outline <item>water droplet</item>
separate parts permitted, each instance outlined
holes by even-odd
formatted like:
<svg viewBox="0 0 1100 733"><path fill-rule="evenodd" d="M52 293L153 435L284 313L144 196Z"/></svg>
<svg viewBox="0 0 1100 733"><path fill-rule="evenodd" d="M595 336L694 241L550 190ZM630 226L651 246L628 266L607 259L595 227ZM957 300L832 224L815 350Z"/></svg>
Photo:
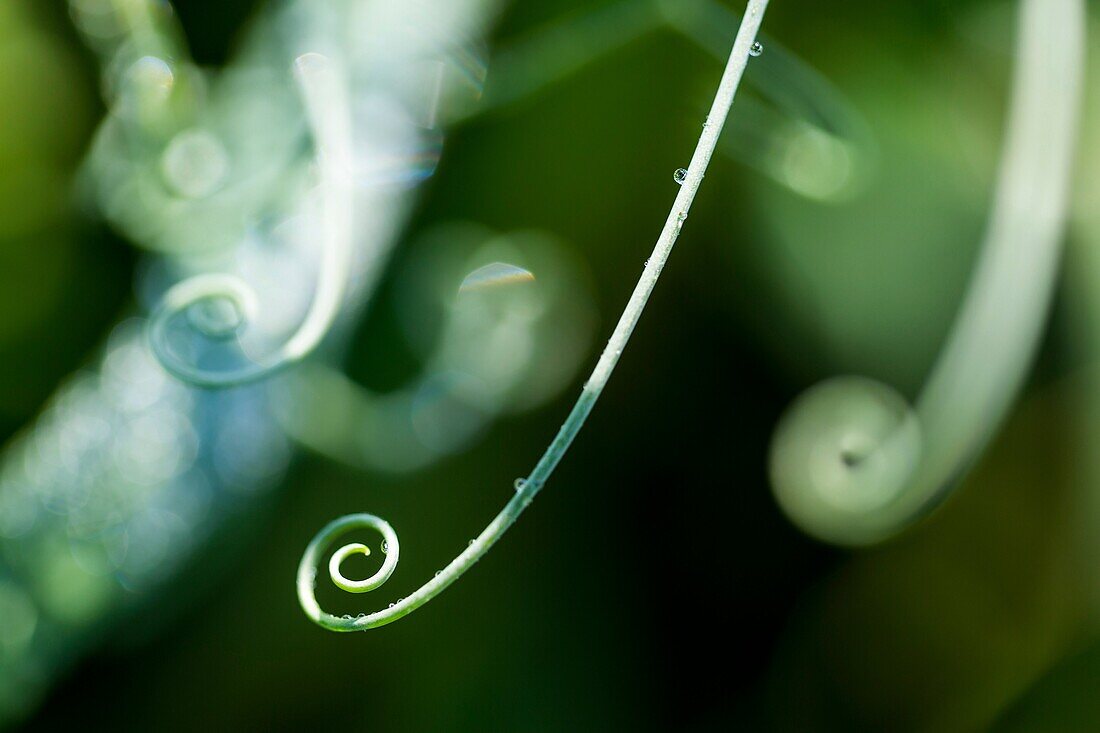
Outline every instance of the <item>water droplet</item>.
<svg viewBox="0 0 1100 733"><path fill-rule="evenodd" d="M341 617L345 620L351 620L352 618L353 617L349 614L346 614Z"/></svg>
<svg viewBox="0 0 1100 733"><path fill-rule="evenodd" d="M388 542L389 541L384 540L381 545L381 552L384 554L388 554L389 547Z"/></svg>
<svg viewBox="0 0 1100 733"><path fill-rule="evenodd" d="M472 539L468 542L468 546L473 546L476 540Z"/></svg>
<svg viewBox="0 0 1100 733"><path fill-rule="evenodd" d="M530 271L515 265L499 262L495 262L476 269L465 277L459 287L459 293L486 289L496 286L535 281L535 276Z"/></svg>
<svg viewBox="0 0 1100 733"><path fill-rule="evenodd" d="M330 63L328 58L320 53L312 52L308 52L298 56L295 60L295 66L299 73L307 74L319 72L323 71L329 67Z"/></svg>
<svg viewBox="0 0 1100 733"><path fill-rule="evenodd" d="M751 57L757 57L761 56L764 51L764 47L762 43L757 41L751 45L749 53Z"/></svg>
<svg viewBox="0 0 1100 733"><path fill-rule="evenodd" d="M392 608L397 604L393 603L390 603L388 607L391 608Z"/></svg>
<svg viewBox="0 0 1100 733"><path fill-rule="evenodd" d="M687 177L688 173L687 169L683 168L678 168L674 173L674 180L677 184L682 185L685 181Z"/></svg>
<svg viewBox="0 0 1100 733"><path fill-rule="evenodd" d="M439 577L442 573L444 571L440 570L437 570L434 574L435 577Z"/></svg>
<svg viewBox="0 0 1100 733"><path fill-rule="evenodd" d="M129 69L130 80L137 85L140 91L151 92L158 91L167 96L174 87L175 79L172 67L165 60L152 56L144 56L136 61Z"/></svg>
<svg viewBox="0 0 1100 733"><path fill-rule="evenodd" d="M526 484L526 479L521 477L514 480L514 488L516 492L520 492L525 488Z"/></svg>

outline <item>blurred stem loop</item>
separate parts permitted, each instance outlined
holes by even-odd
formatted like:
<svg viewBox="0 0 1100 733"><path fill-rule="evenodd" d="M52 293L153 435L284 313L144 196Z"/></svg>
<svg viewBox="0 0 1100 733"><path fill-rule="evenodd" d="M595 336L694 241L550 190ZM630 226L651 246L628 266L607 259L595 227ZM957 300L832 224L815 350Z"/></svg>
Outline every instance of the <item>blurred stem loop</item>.
<svg viewBox="0 0 1100 733"><path fill-rule="evenodd" d="M892 388L861 378L830 380L797 399L778 427L771 450L770 469L775 494L789 517L807 532L827 541L858 546L886 539L932 511L944 501L994 433L1021 387L1041 334L1056 277L1067 210L1083 75L1085 6L1081 0L1021 0L1018 24L1018 49L1008 127L985 241L972 283L952 332L913 410Z"/></svg>

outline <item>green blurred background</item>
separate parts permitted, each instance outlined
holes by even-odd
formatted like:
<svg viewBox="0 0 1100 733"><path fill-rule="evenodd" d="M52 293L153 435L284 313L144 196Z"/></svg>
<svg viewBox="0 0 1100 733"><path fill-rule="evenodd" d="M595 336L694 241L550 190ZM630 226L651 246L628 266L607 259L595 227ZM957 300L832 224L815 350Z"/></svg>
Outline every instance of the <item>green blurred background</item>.
<svg viewBox="0 0 1100 733"><path fill-rule="evenodd" d="M215 540L138 615L106 628L92 652L64 670L26 729L491 731L659 730L846 731L1095 730L1100 728L1100 544L1100 470L1093 455L1100 427L1096 353L1100 280L1095 83L1091 82L1064 276L1036 372L1010 421L952 501L931 519L885 546L861 552L838 551L802 537L778 512L765 477L768 440L780 413L803 388L828 375L853 372L884 380L912 398L935 357L965 289L990 202L1012 58L1014 4L1000 0L861 0L825 6L808 0L773 0L764 28L831 81L866 118L878 144L878 167L851 197L828 202L807 199L732 158L717 158L650 307L591 421L545 491L506 539L463 580L410 619L368 634L331 635L308 623L298 608L292 581L300 553L317 528L341 513L370 510L400 527L403 545L397 596L455 554L499 508L560 424L581 381L538 411L498 421L471 450L400 479L356 471L301 452L281 489L256 503L253 513ZM671 172L688 160L721 69L714 59L673 33L658 33L629 45L523 102L464 123L451 133L439 168L422 192L412 231L460 218L502 230L537 228L559 235L591 272L599 316L597 343L614 326L676 191ZM88 365L109 329L133 304L136 251L98 219L74 189L74 177L102 111L96 59L82 45L60 0L3 0L0 11L0 431L6 439L32 420L61 379ZM400 245L352 345L349 374L379 391L398 385L416 366L399 328L401 266L416 252ZM196 61L221 66L259 3L242 0L178 0L175 4ZM545 0L509 5L494 34L501 42L593 4L582 0Z"/></svg>

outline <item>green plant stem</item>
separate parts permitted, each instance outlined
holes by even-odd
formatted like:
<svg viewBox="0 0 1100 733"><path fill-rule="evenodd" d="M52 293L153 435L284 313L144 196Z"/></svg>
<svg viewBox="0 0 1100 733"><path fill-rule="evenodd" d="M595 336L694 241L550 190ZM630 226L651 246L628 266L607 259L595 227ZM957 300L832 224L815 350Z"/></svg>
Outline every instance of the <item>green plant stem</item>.
<svg viewBox="0 0 1100 733"><path fill-rule="evenodd" d="M338 519L326 526L309 544L299 566L297 584L300 603L308 616L321 626L336 631L353 631L370 629L396 621L428 602L459 578L490 549L516 520L545 484L579 432L607 383L641 315L677 239L701 184L734 100L769 0L749 0L727 64L686 176L646 266L608 343L570 414L527 479L518 481L516 494L476 539L435 577L410 595L384 610L367 615L338 617L324 612L316 601L315 586L317 569L326 546L344 531L361 526L369 526L383 533L394 556L398 553L396 535L387 523L372 515L352 515ZM388 578L394 561L381 581Z"/></svg>

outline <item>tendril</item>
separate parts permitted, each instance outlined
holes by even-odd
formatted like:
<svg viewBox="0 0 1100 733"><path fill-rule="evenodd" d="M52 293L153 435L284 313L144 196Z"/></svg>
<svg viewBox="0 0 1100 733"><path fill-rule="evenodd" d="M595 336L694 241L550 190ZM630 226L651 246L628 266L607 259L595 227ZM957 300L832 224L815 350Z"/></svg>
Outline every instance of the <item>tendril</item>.
<svg viewBox="0 0 1100 733"><path fill-rule="evenodd" d="M460 577L492 548L541 490L579 432L607 383L645 307L691 208L726 121L769 0L749 0L709 116L675 201L652 253L608 343L568 417L528 477L517 480L515 495L474 541L433 578L411 594L381 611L357 617L336 617L321 610L315 598L316 571L325 547L351 527L371 526L384 534L392 531L388 524L372 515L360 514L346 516L327 525L309 544L299 566L297 581L299 600L307 616L322 627L336 631L366 630L390 623L409 614L432 599ZM387 540L395 552L397 546L395 535ZM336 552L342 559L350 552L346 547Z"/></svg>
<svg viewBox="0 0 1100 733"><path fill-rule="evenodd" d="M1012 104L993 206L977 272L947 343L913 409L889 387L861 378L825 381L797 400L780 423L771 446L770 471L778 502L797 525L821 539L844 544L865 544L885 539L931 512L945 500L993 434L1020 389L1041 334L1055 279L1066 213L1082 75L1084 12L1082 0L1022 0Z"/></svg>
<svg viewBox="0 0 1100 733"><path fill-rule="evenodd" d="M341 565L345 559L354 554L370 555L370 550L365 544L355 543L345 545L332 554L328 567L330 579L339 589L352 593L365 593L376 589L385 583L393 573L398 563L400 546L397 534L385 520L370 514L353 514L335 520L322 529L309 544L299 564L297 585L300 604L308 616L316 622L332 630L349 631L370 627L371 620L369 616L351 617L338 617L323 611L318 604L315 593L317 570L326 547L339 537L351 531L362 529L373 529L383 536L385 558L379 570L364 580L350 580L343 575Z"/></svg>
<svg viewBox="0 0 1100 733"><path fill-rule="evenodd" d="M228 387L262 379L310 354L330 330L343 300L351 248L350 187L346 165L351 156L350 121L345 84L335 64L318 54L306 54L295 62L295 74L306 110L306 115L317 147L321 182L323 227L322 253L314 298L299 328L274 353L234 368L213 371L191 362L172 350L168 328L176 318L186 315L188 325L207 340L224 341L238 336L256 316L258 299L253 288L239 276L223 273L200 274L170 287L149 320L150 347L165 369L181 380L203 387Z"/></svg>

